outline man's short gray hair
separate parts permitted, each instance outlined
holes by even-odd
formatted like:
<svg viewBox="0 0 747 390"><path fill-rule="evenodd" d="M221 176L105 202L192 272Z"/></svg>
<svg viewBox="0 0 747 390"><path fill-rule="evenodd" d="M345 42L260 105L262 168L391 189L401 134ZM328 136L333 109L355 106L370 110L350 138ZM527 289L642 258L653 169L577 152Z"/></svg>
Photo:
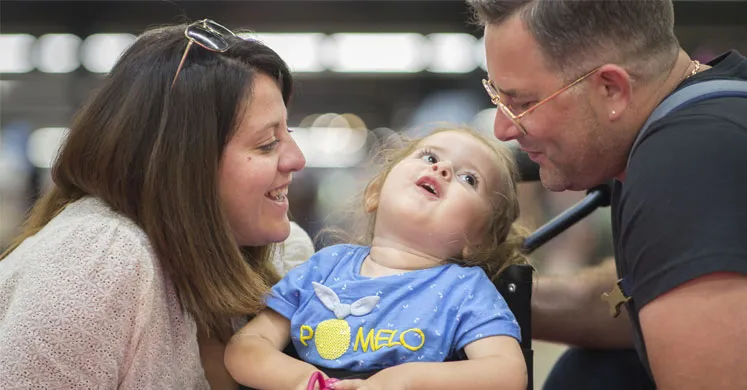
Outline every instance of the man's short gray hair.
<svg viewBox="0 0 747 390"><path fill-rule="evenodd" d="M616 63L627 67L635 76L645 79L670 69L680 46L673 32L674 14L672 0L466 0L474 12L475 22L481 25L499 25L517 13L540 47L549 68L567 74L590 69L579 69L604 63Z"/></svg>

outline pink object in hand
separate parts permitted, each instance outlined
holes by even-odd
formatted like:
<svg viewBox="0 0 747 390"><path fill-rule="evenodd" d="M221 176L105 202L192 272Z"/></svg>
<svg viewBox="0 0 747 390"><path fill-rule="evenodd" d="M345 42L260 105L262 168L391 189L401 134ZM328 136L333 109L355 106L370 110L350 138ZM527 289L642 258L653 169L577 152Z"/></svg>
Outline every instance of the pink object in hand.
<svg viewBox="0 0 747 390"><path fill-rule="evenodd" d="M308 383L307 390L315 390L315 387L318 383L319 387L319 390L330 390L332 389L331 385L334 383L339 382L339 379L334 378L330 378L325 380L323 374L320 372L315 372L310 378Z"/></svg>

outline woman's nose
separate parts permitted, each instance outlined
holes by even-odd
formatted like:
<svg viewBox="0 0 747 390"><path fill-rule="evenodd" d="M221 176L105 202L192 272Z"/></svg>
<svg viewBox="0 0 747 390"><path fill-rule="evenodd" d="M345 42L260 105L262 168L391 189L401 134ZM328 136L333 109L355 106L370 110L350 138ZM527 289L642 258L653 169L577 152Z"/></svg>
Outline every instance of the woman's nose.
<svg viewBox="0 0 747 390"><path fill-rule="evenodd" d="M306 164L306 159L295 140L288 133L288 141L283 142L286 146L281 152L279 164L279 170L286 172L297 172L304 168Z"/></svg>

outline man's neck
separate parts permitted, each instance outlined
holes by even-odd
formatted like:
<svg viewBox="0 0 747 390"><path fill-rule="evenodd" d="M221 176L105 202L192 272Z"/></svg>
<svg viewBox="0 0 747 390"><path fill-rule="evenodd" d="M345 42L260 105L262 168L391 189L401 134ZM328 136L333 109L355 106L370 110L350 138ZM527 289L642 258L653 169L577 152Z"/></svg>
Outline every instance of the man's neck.
<svg viewBox="0 0 747 390"><path fill-rule="evenodd" d="M636 136L650 115L663 100L668 96L693 72L694 68L693 62L689 56L684 50L680 49L674 64L664 80L660 78L652 82L641 86L636 93L640 100L640 102L635 112L640 114L630 123L631 141L635 140ZM621 172L614 178L624 183L626 173L625 169ZM704 70L702 66L700 70Z"/></svg>

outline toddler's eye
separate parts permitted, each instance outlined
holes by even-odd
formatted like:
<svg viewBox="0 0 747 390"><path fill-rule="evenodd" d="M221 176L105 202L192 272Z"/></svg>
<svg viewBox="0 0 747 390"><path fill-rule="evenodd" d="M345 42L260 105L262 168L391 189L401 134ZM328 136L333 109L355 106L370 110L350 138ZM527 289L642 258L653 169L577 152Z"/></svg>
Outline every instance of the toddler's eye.
<svg viewBox="0 0 747 390"><path fill-rule="evenodd" d="M421 158L425 161L430 164L434 164L438 162L438 160L436 156L432 154L428 153L429 154L424 154Z"/></svg>
<svg viewBox="0 0 747 390"><path fill-rule="evenodd" d="M478 183L478 179L477 178L474 174L467 173L465 174L461 174L457 176L461 179L459 180L461 180L471 186L471 187L476 188Z"/></svg>

